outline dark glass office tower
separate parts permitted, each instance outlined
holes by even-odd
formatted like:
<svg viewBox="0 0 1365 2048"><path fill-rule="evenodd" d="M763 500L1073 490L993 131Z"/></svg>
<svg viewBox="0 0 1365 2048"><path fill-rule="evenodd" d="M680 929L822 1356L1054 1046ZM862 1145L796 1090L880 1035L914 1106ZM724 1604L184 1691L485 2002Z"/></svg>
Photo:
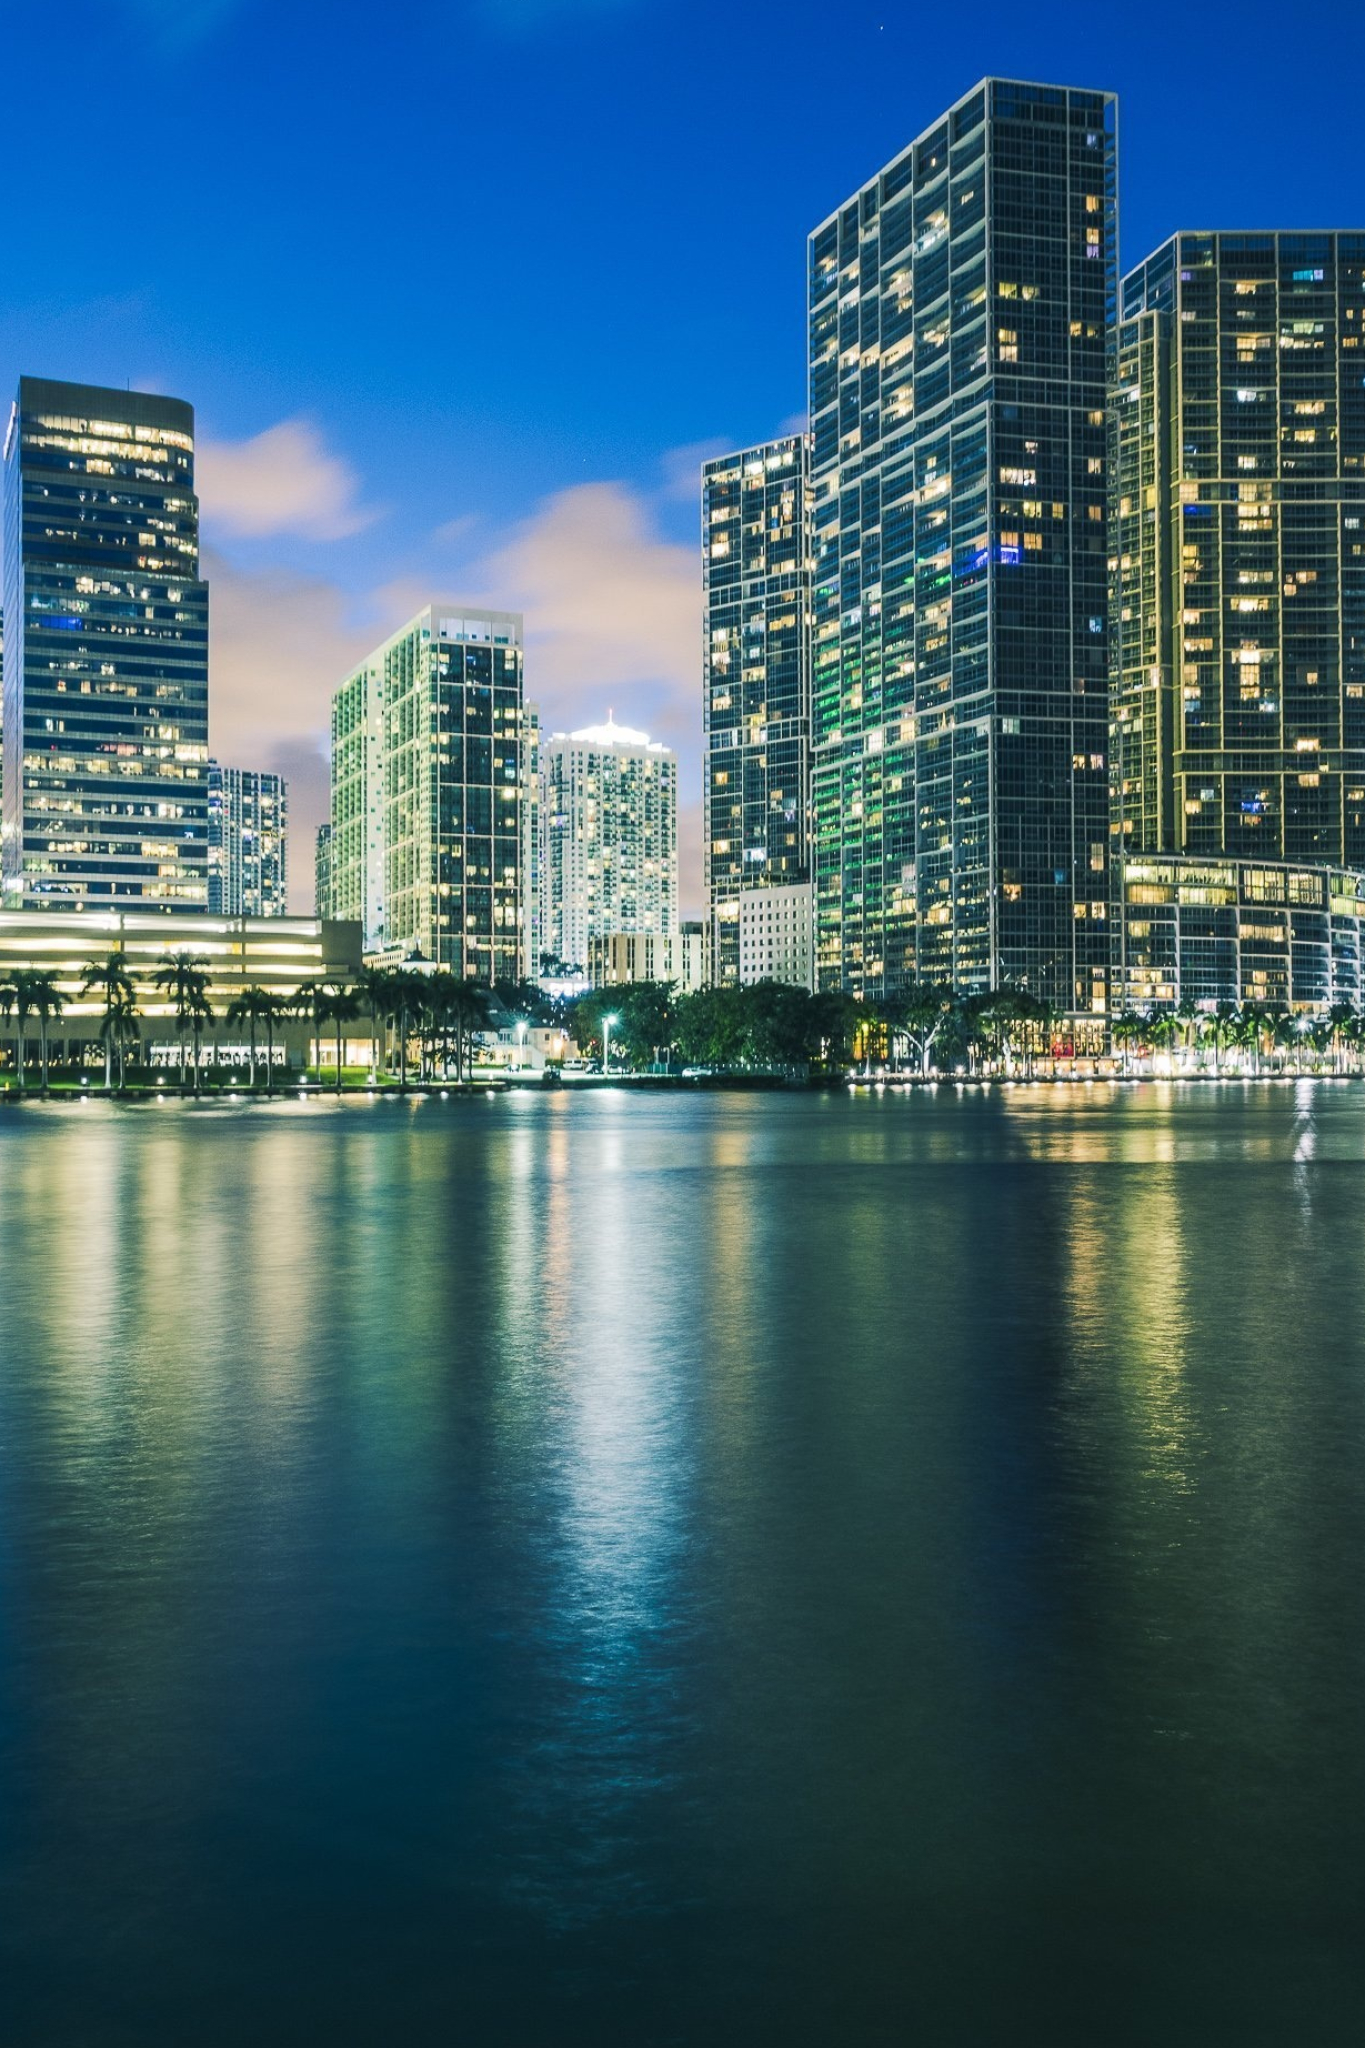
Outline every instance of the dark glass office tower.
<svg viewBox="0 0 1365 2048"><path fill-rule="evenodd" d="M1179 233L1124 280L1113 412L1113 835L1116 854L1159 852L1365 867L1365 233Z"/></svg>
<svg viewBox="0 0 1365 2048"><path fill-rule="evenodd" d="M1105 92L990 80L975 89L818 228L809 241L810 383L814 548L812 679L813 807L820 984L878 996L924 978L971 990L1017 984L1075 1014L1104 1011L1107 967L1106 347L1116 307L1116 100Z"/></svg>
<svg viewBox="0 0 1365 2048"><path fill-rule="evenodd" d="M716 983L737 983L740 975L739 895L752 888L788 886L809 880L809 578L806 441L795 435L706 462L702 477L702 535L704 599L705 873Z"/></svg>
<svg viewBox="0 0 1365 2048"><path fill-rule="evenodd" d="M8 625L4 682L4 886L9 900L47 909L143 906L202 910L207 904L207 587L199 578L193 408L177 399L23 377L4 443L4 610Z"/></svg>

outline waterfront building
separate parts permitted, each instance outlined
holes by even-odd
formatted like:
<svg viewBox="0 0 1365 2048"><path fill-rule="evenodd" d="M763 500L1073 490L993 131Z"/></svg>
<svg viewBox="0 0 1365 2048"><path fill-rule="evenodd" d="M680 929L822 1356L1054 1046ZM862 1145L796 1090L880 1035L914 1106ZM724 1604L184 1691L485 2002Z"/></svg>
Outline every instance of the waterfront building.
<svg viewBox="0 0 1365 2048"><path fill-rule="evenodd" d="M809 241L809 349L813 542L812 795L819 984L877 997L924 979L971 991L1013 983L1073 1014L1105 1011L1107 997L1106 349L1116 290L1116 100L1108 92L986 79L817 227Z"/></svg>
<svg viewBox="0 0 1365 2048"><path fill-rule="evenodd" d="M716 982L733 984L740 979L740 901L749 890L791 887L809 877L810 699L810 570L807 440L798 434L708 461L702 469L704 784L704 873Z"/></svg>
<svg viewBox="0 0 1365 2048"><path fill-rule="evenodd" d="M592 988L648 982L671 982L690 994L707 984L705 938L701 921L685 923L673 933L639 932L611 932L593 935L588 944L588 982Z"/></svg>
<svg viewBox="0 0 1365 2048"><path fill-rule="evenodd" d="M330 906L334 915L361 923L366 951L377 952L384 944L384 803L382 649L366 659L340 686L332 698L329 843L330 859Z"/></svg>
<svg viewBox="0 0 1365 2048"><path fill-rule="evenodd" d="M808 882L742 892L739 901L739 983L746 985L761 981L774 981L814 991L815 986L814 895Z"/></svg>
<svg viewBox="0 0 1365 2048"><path fill-rule="evenodd" d="M1129 857L1123 864L1122 893L1115 907L1116 943L1115 1010L1149 1011L1191 1003L1208 1012L1223 1004L1256 1004L1272 1011L1324 1011L1337 1003L1359 1009L1365 993L1361 946L1365 943L1365 874L1319 864L1293 864L1157 853Z"/></svg>
<svg viewBox="0 0 1365 2048"><path fill-rule="evenodd" d="M144 905L169 911L206 910L208 897L207 726L207 585L200 579L193 409L177 399L23 376L4 439L4 609L9 625L4 681L3 883L7 902L68 910Z"/></svg>
<svg viewBox="0 0 1365 2048"><path fill-rule="evenodd" d="M291 1000L305 984L350 984L362 966L360 925L286 916L215 918L205 912L105 911L76 914L45 909L0 910L0 985L22 969L42 970L54 975L65 1006L49 1032L52 1061L86 1058L93 1065L103 1061L99 1038L103 1007L99 994L82 995L82 982L89 964L117 952L134 984L138 1014L135 1029L142 1059L169 1061L178 1056L174 1003L152 983L156 970L179 952L204 962L214 1020L205 1031L205 1046L216 1047L218 1063L246 1058L238 1029L229 1032L225 1016L231 1002L251 987ZM309 1053L311 1026L304 1016L276 1024L276 1042L285 1057L302 1062Z"/></svg>
<svg viewBox="0 0 1365 2048"><path fill-rule="evenodd" d="M1112 519L1112 839L1117 864L1157 853L1253 862L1321 863L1365 870L1365 233L1199 233L1178 233L1124 279L1113 404Z"/></svg>
<svg viewBox="0 0 1365 2048"><path fill-rule="evenodd" d="M454 601L431 603L377 648L337 690L332 705L331 904L338 916L362 922L367 955L400 962L415 954L460 976L486 982L524 979L531 973L536 931L534 884L536 721L523 692L522 620L517 613L475 611Z"/></svg>
<svg viewBox="0 0 1365 2048"><path fill-rule="evenodd" d="M643 732L617 725L609 712L607 723L546 737L540 749L540 939L545 954L568 968L586 966L592 941L606 933L675 935L678 921L677 770L676 754Z"/></svg>
<svg viewBox="0 0 1365 2048"><path fill-rule="evenodd" d="M209 848L209 914L228 917L266 917L284 915L288 906L288 785L286 779L275 773L225 767L210 759L208 768Z"/></svg>
<svg viewBox="0 0 1365 2048"><path fill-rule="evenodd" d="M314 867L315 881L315 910L318 918L329 919L333 916L331 873L331 824L325 821L319 827L316 834Z"/></svg>

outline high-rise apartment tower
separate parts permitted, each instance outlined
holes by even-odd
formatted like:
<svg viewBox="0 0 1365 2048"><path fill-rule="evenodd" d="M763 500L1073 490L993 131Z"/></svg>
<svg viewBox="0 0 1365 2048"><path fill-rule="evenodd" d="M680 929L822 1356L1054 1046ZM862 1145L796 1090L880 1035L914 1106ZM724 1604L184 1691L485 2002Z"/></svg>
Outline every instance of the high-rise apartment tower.
<svg viewBox="0 0 1365 2048"><path fill-rule="evenodd" d="M1116 291L1116 100L1107 92L987 79L818 227L809 241L809 340L814 552L812 679L813 813L820 983L877 996L922 978L971 990L1015 984L1073 1014L1106 1006L1107 692L1106 567L1106 350Z"/></svg>
<svg viewBox="0 0 1365 2048"><path fill-rule="evenodd" d="M1115 856L1172 853L1365 867L1365 233L1179 233L1125 279L1113 402L1112 514L1112 825Z"/></svg>
<svg viewBox="0 0 1365 2048"><path fill-rule="evenodd" d="M588 969L590 942L611 933L648 933L670 938L678 929L677 765L675 753L643 732L616 725L610 714L605 724L544 738L540 751L540 944L545 953L567 966Z"/></svg>
<svg viewBox="0 0 1365 2048"><path fill-rule="evenodd" d="M212 914L230 917L283 915L288 911L288 783L279 774L226 767L210 760L208 771L209 843L209 909Z"/></svg>
<svg viewBox="0 0 1365 2048"><path fill-rule="evenodd" d="M192 407L178 399L23 377L4 440L4 612L5 616L3 874L7 899L36 907L206 909L208 894L207 739L207 586L200 580Z"/></svg>
<svg viewBox="0 0 1365 2048"><path fill-rule="evenodd" d="M331 907L333 916L362 922L366 952L402 959L416 953L460 976L488 983L526 978L532 970L535 935L536 715L523 701L522 617L448 602L429 605L377 649L337 690L332 706Z"/></svg>
<svg viewBox="0 0 1365 2048"><path fill-rule="evenodd" d="M734 983L740 979L740 896L752 888L793 886L809 880L810 695L809 624L810 599L807 444L802 436L792 436L706 462L702 474L702 540L704 605L704 870L716 981Z"/></svg>

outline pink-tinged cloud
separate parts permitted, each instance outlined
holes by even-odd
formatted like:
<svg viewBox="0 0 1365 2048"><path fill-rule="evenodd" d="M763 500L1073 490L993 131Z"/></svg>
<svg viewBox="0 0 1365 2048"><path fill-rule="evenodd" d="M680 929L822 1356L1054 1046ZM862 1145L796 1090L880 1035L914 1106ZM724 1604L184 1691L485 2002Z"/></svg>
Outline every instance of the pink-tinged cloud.
<svg viewBox="0 0 1365 2048"><path fill-rule="evenodd" d="M618 721L644 728L679 751L683 803L680 812L680 892L684 915L699 914L701 899L700 729L700 572L697 552L661 535L650 502L620 483L602 482L558 492L478 558L453 559L464 530L437 535L438 567L405 573L353 602L335 583L282 569L247 570L219 552L205 559L210 585L212 744L220 759L291 773L291 898L300 908L311 902L313 835L326 813L326 779L316 769L327 758L330 694L361 657L433 598L448 597L525 614L526 688L546 731L571 729L614 711Z"/></svg>
<svg viewBox="0 0 1365 2048"><path fill-rule="evenodd" d="M201 441L196 452L196 478L205 530L213 536L258 538L288 534L319 541L336 541L362 530L379 516L378 511L358 503L358 479L348 463L330 450L316 427L308 419L285 420L242 442Z"/></svg>

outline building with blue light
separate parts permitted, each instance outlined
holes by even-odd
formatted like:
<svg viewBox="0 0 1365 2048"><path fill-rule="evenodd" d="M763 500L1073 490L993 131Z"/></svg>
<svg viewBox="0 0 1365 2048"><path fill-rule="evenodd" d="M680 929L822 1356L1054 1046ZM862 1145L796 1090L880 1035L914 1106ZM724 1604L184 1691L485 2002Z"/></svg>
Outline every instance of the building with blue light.
<svg viewBox="0 0 1365 2048"><path fill-rule="evenodd" d="M1116 99L1106 92L987 79L819 225L809 239L809 378L814 569L812 600L812 802L819 985L880 997L923 979L970 991L1012 983L1072 1014L1103 1014L1107 1005L1107 349L1116 296Z"/></svg>
<svg viewBox="0 0 1365 2048"><path fill-rule="evenodd" d="M4 440L4 612L5 616L3 878L7 902L47 910L135 907L205 911L208 897L207 735L208 591L200 577L193 409L178 399L24 377Z"/></svg>

